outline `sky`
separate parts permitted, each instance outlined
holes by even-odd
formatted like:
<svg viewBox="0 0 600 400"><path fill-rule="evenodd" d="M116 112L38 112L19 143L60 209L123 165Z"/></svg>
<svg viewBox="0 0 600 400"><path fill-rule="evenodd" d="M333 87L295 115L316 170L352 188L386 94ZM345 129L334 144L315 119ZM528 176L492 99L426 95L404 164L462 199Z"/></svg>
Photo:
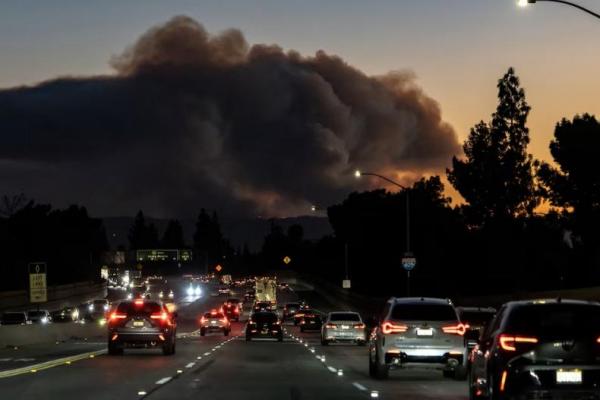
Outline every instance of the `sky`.
<svg viewBox="0 0 600 400"><path fill-rule="evenodd" d="M177 15L186 15L201 23L208 32L215 34L230 28L240 29L249 44L276 44L287 50L295 50L306 56L313 56L320 50L339 56L353 67L370 75L380 75L393 71L411 71L425 94L439 103L443 119L453 127L460 142L467 136L470 128L480 120L488 120L496 105L496 82L511 65L520 77L532 110L529 121L531 136L530 150L536 157L550 161L548 147L555 123L562 118L585 112L600 115L600 81L598 77L600 22L574 9L555 4L539 3L522 10L511 0L376 0L367 2L351 0L289 1L280 0L158 1L149 0L55 1L4 0L0 17L0 89L31 85L58 77L85 77L116 73L109 61L134 43L148 29ZM600 11L600 0L578 0L580 4Z"/></svg>

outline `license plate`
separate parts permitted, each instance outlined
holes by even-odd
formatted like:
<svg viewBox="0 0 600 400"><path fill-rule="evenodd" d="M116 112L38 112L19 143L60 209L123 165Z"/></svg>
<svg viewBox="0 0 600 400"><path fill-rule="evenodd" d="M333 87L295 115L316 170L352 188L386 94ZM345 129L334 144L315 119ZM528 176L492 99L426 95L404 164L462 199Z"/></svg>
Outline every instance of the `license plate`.
<svg viewBox="0 0 600 400"><path fill-rule="evenodd" d="M134 327L142 327L144 326L144 322L142 321L134 321L133 324Z"/></svg>
<svg viewBox="0 0 600 400"><path fill-rule="evenodd" d="M348 329L351 328L347 325L343 325L342 324L341 329Z"/></svg>
<svg viewBox="0 0 600 400"><path fill-rule="evenodd" d="M556 382L559 384L582 384L582 370L558 370L556 373Z"/></svg>
<svg viewBox="0 0 600 400"><path fill-rule="evenodd" d="M215 325L218 323L215 321L211 321L211 325Z"/></svg>
<svg viewBox="0 0 600 400"><path fill-rule="evenodd" d="M428 337L434 336L433 335L433 329L431 328L417 328L416 332L417 336Z"/></svg>

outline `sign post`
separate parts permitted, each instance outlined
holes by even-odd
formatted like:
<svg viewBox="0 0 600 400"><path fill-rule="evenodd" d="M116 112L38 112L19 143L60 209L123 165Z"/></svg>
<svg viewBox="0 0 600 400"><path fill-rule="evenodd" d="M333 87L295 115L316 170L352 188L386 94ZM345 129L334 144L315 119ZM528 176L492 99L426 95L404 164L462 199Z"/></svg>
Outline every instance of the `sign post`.
<svg viewBox="0 0 600 400"><path fill-rule="evenodd" d="M410 274L411 272L416 266L417 261L415 256L411 253L407 251L402 258L402 264L403 268L407 271L407 286L406 295L410 297Z"/></svg>
<svg viewBox="0 0 600 400"><path fill-rule="evenodd" d="M42 262L35 262L28 265L29 273L30 301L32 303L40 303L47 302L46 268L46 263Z"/></svg>

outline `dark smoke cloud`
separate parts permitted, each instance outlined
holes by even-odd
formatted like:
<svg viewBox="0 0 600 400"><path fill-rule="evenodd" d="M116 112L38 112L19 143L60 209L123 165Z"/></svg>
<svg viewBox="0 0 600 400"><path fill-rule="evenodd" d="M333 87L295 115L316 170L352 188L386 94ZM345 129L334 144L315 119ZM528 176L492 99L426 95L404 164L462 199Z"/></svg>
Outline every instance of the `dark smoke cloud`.
<svg viewBox="0 0 600 400"><path fill-rule="evenodd" d="M452 128L442 121L439 106L416 86L412 74L395 72L381 77L369 77L337 57L320 51L313 57L304 57L293 51L287 53L277 46L249 45L239 30L230 30L217 35L208 34L198 22L186 17L176 17L164 25L149 30L131 47L110 61L116 72L113 76L55 79L35 86L0 90L0 194L22 191L39 200L58 203L79 202L87 205L98 215L130 214L141 207L153 215L192 215L201 207L217 208L231 214L285 215L305 212L311 203L330 204L358 186L351 173L357 168L414 176L440 171L460 149Z"/></svg>

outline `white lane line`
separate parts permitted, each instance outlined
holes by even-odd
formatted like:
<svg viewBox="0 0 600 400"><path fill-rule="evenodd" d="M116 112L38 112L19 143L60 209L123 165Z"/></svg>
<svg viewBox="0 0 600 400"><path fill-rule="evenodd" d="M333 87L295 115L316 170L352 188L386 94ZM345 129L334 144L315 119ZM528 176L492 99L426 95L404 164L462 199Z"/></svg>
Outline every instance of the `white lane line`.
<svg viewBox="0 0 600 400"><path fill-rule="evenodd" d="M326 367L332 372L335 373L337 372L337 369L331 366Z"/></svg>
<svg viewBox="0 0 600 400"><path fill-rule="evenodd" d="M188 363L185 367L189 369L189 368L193 368L195 366L195 362L192 362Z"/></svg>
<svg viewBox="0 0 600 400"><path fill-rule="evenodd" d="M210 355L210 352L206 352L205 351L204 356L206 356Z"/></svg>
<svg viewBox="0 0 600 400"><path fill-rule="evenodd" d="M362 391L367 391L367 388L359 383L357 382L354 382L351 384L359 390Z"/></svg>
<svg viewBox="0 0 600 400"><path fill-rule="evenodd" d="M157 381L156 382L157 385L162 385L168 382L173 378L171 377L166 377L164 378L163 378Z"/></svg>

